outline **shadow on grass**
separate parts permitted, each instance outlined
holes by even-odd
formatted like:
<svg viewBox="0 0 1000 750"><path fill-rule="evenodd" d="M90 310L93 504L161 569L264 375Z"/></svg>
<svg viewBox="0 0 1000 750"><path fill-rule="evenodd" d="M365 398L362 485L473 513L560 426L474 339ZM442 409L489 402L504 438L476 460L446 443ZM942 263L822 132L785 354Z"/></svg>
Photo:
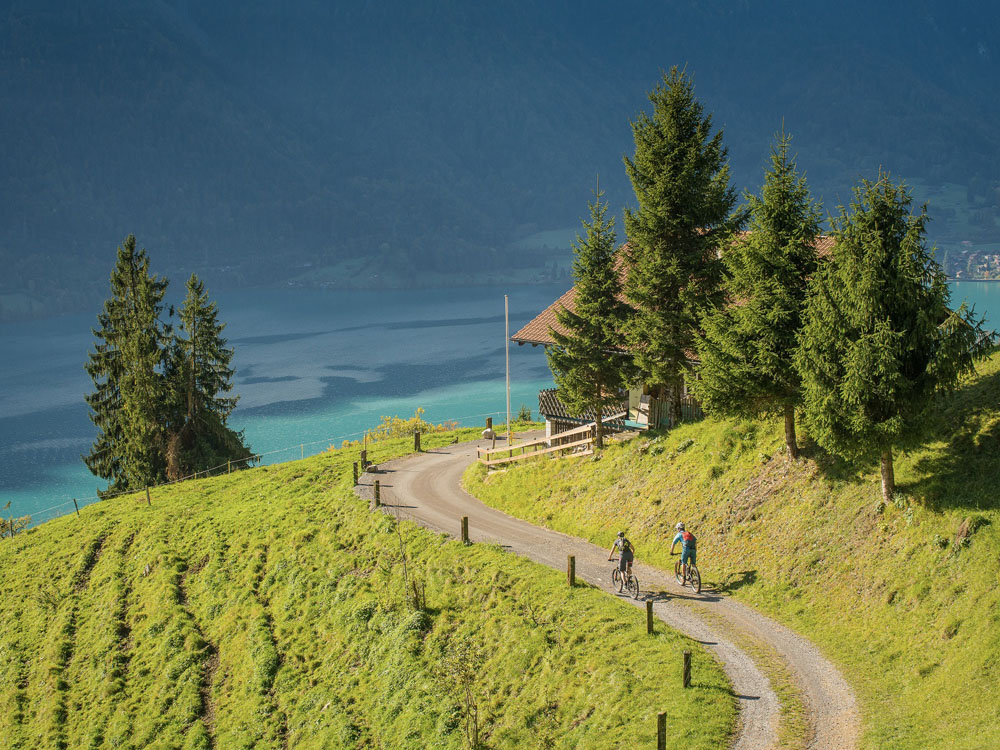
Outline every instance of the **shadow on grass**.
<svg viewBox="0 0 1000 750"><path fill-rule="evenodd" d="M1000 508L1000 495L995 491L1000 482L1000 372L992 372L958 388L953 394L943 398L927 418L924 441L915 449L925 453L913 463L915 479L908 481L897 481L897 491L919 500L928 508L938 511L953 509L970 510L986 510ZM847 460L831 454L807 437L800 448L800 456L813 460L825 479L832 482L856 484L867 480L866 475L878 470L878 461L874 459ZM900 464L905 462L905 454L898 450L894 453L898 477ZM926 449L933 443L945 443L943 448Z"/></svg>
<svg viewBox="0 0 1000 750"><path fill-rule="evenodd" d="M865 481L863 475L871 471L877 464L870 460L850 460L837 456L826 451L814 441L806 437L799 449L799 457L813 460L820 472L826 480L847 483L859 483Z"/></svg>
<svg viewBox="0 0 1000 750"><path fill-rule="evenodd" d="M756 570L745 570L727 576L724 580L715 585L715 590L722 594L727 594L748 585L752 585L756 582L758 575Z"/></svg>
<svg viewBox="0 0 1000 750"><path fill-rule="evenodd" d="M739 700L747 700L752 701L759 700L760 696L741 694L737 693L730 687L724 687L716 685L712 685L702 684L695 681L692 681L689 687L719 692L725 695L730 696Z"/></svg>
<svg viewBox="0 0 1000 750"><path fill-rule="evenodd" d="M1000 495L996 492L1000 481L1000 371L982 377L952 394L937 411L930 440L943 442L944 446L920 457L913 465L916 480L898 484L898 489L922 501L928 508L939 511L952 509L971 510L986 510L1000 508Z"/></svg>

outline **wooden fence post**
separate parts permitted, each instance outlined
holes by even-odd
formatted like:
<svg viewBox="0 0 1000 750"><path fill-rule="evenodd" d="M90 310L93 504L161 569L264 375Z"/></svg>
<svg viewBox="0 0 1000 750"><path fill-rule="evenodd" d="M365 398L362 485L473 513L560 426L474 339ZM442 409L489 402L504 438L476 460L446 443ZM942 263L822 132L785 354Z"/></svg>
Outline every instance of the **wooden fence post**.
<svg viewBox="0 0 1000 750"><path fill-rule="evenodd" d="M353 462L353 481L355 487L358 483L358 462Z"/></svg>
<svg viewBox="0 0 1000 750"><path fill-rule="evenodd" d="M230 474L231 474L231 459L229 460L227 460L227 473Z"/></svg>
<svg viewBox="0 0 1000 750"><path fill-rule="evenodd" d="M461 519L461 539L464 544L470 544L469 536L468 516L463 516Z"/></svg>
<svg viewBox="0 0 1000 750"><path fill-rule="evenodd" d="M78 516L79 518L79 510L78 506L77 501L74 497L73 501L75 508L77 517Z"/></svg>
<svg viewBox="0 0 1000 750"><path fill-rule="evenodd" d="M304 459L304 444L301 444L300 449L301 447L301 458Z"/></svg>
<svg viewBox="0 0 1000 750"><path fill-rule="evenodd" d="M657 715L657 750L666 750L666 712L659 712Z"/></svg>
<svg viewBox="0 0 1000 750"><path fill-rule="evenodd" d="M646 600L646 614L647 634L653 634L654 630L653 617L653 604L652 600Z"/></svg>
<svg viewBox="0 0 1000 750"><path fill-rule="evenodd" d="M11 519L13 518L9 519L10 537L13 540L15 532L14 528L13 519Z"/></svg>
<svg viewBox="0 0 1000 750"><path fill-rule="evenodd" d="M575 556L569 554L567 565L567 578L569 587L575 587Z"/></svg>
<svg viewBox="0 0 1000 750"><path fill-rule="evenodd" d="M380 481L375 479L374 492L374 501L375 507L380 507L381 503L380 492Z"/></svg>
<svg viewBox="0 0 1000 750"><path fill-rule="evenodd" d="M691 680L691 651L685 650L683 653L683 669L682 678L683 688L689 688Z"/></svg>
<svg viewBox="0 0 1000 750"><path fill-rule="evenodd" d="M147 485L146 490L147 503L150 507L151 505L151 500L150 489Z"/></svg>
<svg viewBox="0 0 1000 750"><path fill-rule="evenodd" d="M421 434L419 431L414 433L414 450L417 452L421 452Z"/></svg>
<svg viewBox="0 0 1000 750"><path fill-rule="evenodd" d="M493 426L493 421L492 417L487 417L486 420L486 429L491 430L492 430Z"/></svg>
<svg viewBox="0 0 1000 750"><path fill-rule="evenodd" d="M360 461L363 472L367 467L367 450L363 449L360 454Z"/></svg>

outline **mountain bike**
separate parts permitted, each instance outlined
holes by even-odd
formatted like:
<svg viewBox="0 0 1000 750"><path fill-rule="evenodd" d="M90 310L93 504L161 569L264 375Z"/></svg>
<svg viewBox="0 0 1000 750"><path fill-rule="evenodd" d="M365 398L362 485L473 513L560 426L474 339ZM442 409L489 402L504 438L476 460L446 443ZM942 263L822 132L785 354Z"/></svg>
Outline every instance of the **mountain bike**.
<svg viewBox="0 0 1000 750"><path fill-rule="evenodd" d="M629 568L624 576L617 565L613 568L612 577L612 584L620 593L624 590L637 599L639 595L639 584L637 579ZM613 558L613 561L617 563L620 558Z"/></svg>
<svg viewBox="0 0 1000 750"><path fill-rule="evenodd" d="M696 594L699 594L701 590L701 582L700 573L696 565L688 563L686 577L682 572L682 566L681 559L678 559L675 564L675 578L678 584L682 586L689 585Z"/></svg>

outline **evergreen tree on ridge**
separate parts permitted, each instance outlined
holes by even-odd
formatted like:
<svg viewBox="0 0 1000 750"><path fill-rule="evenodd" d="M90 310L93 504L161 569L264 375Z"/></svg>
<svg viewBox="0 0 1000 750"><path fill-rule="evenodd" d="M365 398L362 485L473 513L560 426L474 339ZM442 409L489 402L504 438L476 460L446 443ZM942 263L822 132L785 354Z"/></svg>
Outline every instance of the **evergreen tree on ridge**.
<svg viewBox="0 0 1000 750"><path fill-rule="evenodd" d="M784 414L786 445L791 458L797 457L795 410L801 403L801 381L793 362L808 280L817 271L818 259L815 245L820 229L821 211L810 197L805 178L797 172L794 158L789 156L790 137L782 132L771 149L771 162L759 197L748 193L749 230L721 254L727 272L725 284L726 302L705 314L698 349L701 365L694 389L707 411L733 416L757 416L770 413Z"/></svg>
<svg viewBox="0 0 1000 750"><path fill-rule="evenodd" d="M659 398L670 395L671 420L676 423L681 417L681 390L684 374L692 370L695 333L703 311L721 302L722 269L719 254L743 219L732 213L738 199L729 184L729 169L721 131L712 134L712 118L695 98L693 82L674 66L648 96L653 105L652 117L642 112L632 126L635 148L634 158L623 159L638 202L638 210L625 210L629 269L625 292L635 311L626 328L630 346L643 379L659 388Z"/></svg>
<svg viewBox="0 0 1000 750"><path fill-rule="evenodd" d="M556 317L565 334L550 328L555 345L545 349L558 388L559 398L572 414L592 413L596 421L595 447L600 450L603 446L603 409L621 402L621 390L627 386L631 372L631 357L624 352L621 330L628 313L628 305L622 300L617 255L617 242L613 218L606 219L608 204L600 202L603 195L598 186L594 201L588 204L591 219L582 222L586 236L582 238L578 235L574 247L573 271L576 291L574 310L558 309Z"/></svg>

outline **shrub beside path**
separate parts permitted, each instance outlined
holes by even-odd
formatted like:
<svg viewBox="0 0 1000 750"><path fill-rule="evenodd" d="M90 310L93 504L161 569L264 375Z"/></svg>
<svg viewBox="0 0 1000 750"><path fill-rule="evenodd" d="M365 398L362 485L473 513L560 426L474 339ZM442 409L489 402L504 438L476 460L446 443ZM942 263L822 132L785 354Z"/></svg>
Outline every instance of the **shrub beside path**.
<svg viewBox="0 0 1000 750"><path fill-rule="evenodd" d="M732 745L739 750L763 750L777 745L781 708L777 695L752 656L738 646L729 634L761 644L778 655L791 674L806 710L810 729L806 747L818 750L856 748L858 743L860 724L854 693L837 669L809 641L753 609L706 589L699 598L687 596L668 573L639 563L635 569L645 596L654 599L653 614L667 625L700 642L724 667L739 707L739 725ZM607 550L572 536L532 525L484 505L461 487L461 477L483 443L463 443L391 461L380 466L378 475L364 474L357 490L362 497L372 498L374 479L379 479L383 509L440 532L458 537L460 517L469 516L469 534L472 542L494 542L513 552L562 571L566 567L567 555L575 555L577 578L617 596L610 583L611 564L607 562ZM679 675L664 675L665 689L679 689ZM633 604L645 608L642 597Z"/></svg>

